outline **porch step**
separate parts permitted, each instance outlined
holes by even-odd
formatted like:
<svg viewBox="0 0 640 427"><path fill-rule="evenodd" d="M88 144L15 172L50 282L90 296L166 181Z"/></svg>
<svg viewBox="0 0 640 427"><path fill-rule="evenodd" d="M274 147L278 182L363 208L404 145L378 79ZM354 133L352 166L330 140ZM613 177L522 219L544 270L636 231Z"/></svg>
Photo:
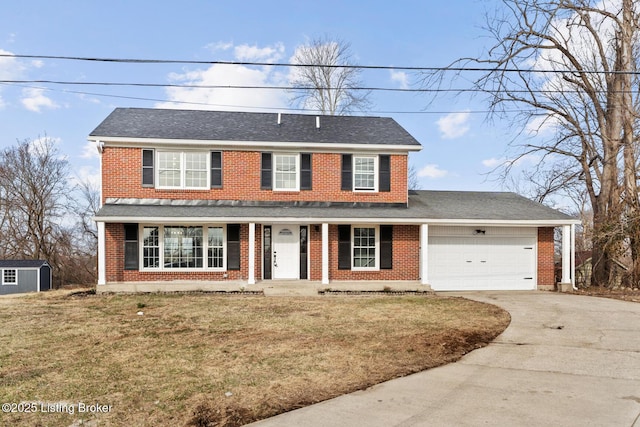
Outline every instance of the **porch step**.
<svg viewBox="0 0 640 427"><path fill-rule="evenodd" d="M263 291L265 296L306 296L310 297L319 295L317 288L313 284L307 283L303 284L297 283L290 284L279 284L272 286L264 286Z"/></svg>

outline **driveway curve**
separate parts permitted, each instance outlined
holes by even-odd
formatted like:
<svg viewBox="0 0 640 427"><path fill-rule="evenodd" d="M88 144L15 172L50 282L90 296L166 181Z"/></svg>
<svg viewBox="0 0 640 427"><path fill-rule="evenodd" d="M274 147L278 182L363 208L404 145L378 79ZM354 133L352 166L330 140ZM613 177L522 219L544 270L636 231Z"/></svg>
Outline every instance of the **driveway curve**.
<svg viewBox="0 0 640 427"><path fill-rule="evenodd" d="M252 424L256 426L511 426L617 426L640 427L640 304L609 299L544 292L484 292L480 293L448 293L444 295L459 296L500 306L510 312L512 320L508 328L491 344L467 355L458 362L395 380Z"/></svg>

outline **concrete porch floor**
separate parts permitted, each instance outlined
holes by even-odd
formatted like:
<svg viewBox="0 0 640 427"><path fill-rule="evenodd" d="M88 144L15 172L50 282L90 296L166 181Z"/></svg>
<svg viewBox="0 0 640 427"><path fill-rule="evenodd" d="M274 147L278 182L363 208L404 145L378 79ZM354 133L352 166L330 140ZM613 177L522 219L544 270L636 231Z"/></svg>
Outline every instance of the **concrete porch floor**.
<svg viewBox="0 0 640 427"><path fill-rule="evenodd" d="M96 293L138 293L161 292L263 292L265 296L318 296L320 291L336 291L340 292L353 291L372 292L379 291L400 291L427 292L431 291L430 286L421 284L417 281L335 281L328 284L323 284L319 281L295 280L262 280L250 286L246 281L177 281L139 282L120 282L96 286Z"/></svg>

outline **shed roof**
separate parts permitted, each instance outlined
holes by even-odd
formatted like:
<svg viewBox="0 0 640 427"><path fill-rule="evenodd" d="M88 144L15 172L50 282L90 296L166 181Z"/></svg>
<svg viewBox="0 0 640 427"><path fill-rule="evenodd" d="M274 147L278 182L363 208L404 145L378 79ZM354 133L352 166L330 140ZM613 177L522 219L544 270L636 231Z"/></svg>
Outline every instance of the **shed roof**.
<svg viewBox="0 0 640 427"><path fill-rule="evenodd" d="M0 260L0 268L38 268L48 263L44 260Z"/></svg>
<svg viewBox="0 0 640 427"><path fill-rule="evenodd" d="M408 206L383 206L379 204L354 204L313 202L291 203L193 200L109 199L96 215L96 220L108 222L124 218L140 219L157 218L194 218L227 218L240 221L258 221L262 218L283 218L353 220L395 219L410 222L444 222L448 221L489 222L538 222L564 224L577 222L574 218L546 206L532 201L514 193L502 192L432 191L410 191Z"/></svg>
<svg viewBox="0 0 640 427"><path fill-rule="evenodd" d="M278 142L305 143L381 144L392 146L414 146L419 149L421 144L393 119L386 117L354 116L323 116L296 114L281 114L278 125L278 113L233 112L188 110L129 108L116 108L90 135L90 139L108 138L132 138L217 141ZM316 127L318 116L320 127Z"/></svg>

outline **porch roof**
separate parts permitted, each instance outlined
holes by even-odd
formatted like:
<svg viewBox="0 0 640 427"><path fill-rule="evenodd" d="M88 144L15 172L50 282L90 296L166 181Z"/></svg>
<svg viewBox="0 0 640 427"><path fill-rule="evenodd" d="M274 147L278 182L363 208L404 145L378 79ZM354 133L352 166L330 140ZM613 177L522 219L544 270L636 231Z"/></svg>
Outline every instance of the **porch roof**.
<svg viewBox="0 0 640 427"><path fill-rule="evenodd" d="M108 199L94 219L99 222L207 222L224 221L247 222L331 222L335 223L358 222L431 223L469 223L539 225L559 225L580 223L576 219L558 211L532 201L514 193L503 192L425 191L410 191L408 205L355 204L347 203L303 202L284 203L205 200L130 199Z"/></svg>

